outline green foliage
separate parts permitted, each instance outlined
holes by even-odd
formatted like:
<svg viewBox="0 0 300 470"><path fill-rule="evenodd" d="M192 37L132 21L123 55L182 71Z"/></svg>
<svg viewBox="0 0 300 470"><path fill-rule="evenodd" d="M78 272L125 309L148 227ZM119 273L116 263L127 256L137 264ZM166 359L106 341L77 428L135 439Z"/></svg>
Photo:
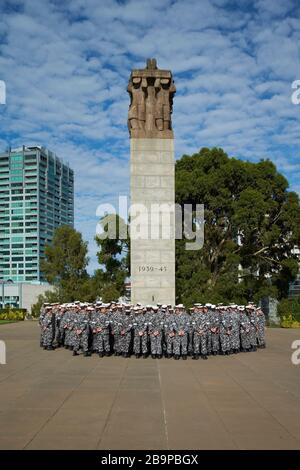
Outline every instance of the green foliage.
<svg viewBox="0 0 300 470"><path fill-rule="evenodd" d="M92 282L94 286L94 291L106 301L117 299L124 294L125 287L124 283L129 274L129 255L130 249L129 238L125 238L128 232L128 227L122 218L118 215L112 214L108 214L100 220L103 230L103 235L95 237L96 243L100 249L97 253L99 264L103 266L96 271ZM124 240L122 237L124 233Z"/></svg>
<svg viewBox="0 0 300 470"><path fill-rule="evenodd" d="M0 308L0 314L13 312L21 312L25 314L26 315L27 310L24 308L13 307L7 306L9 307Z"/></svg>
<svg viewBox="0 0 300 470"><path fill-rule="evenodd" d="M211 149L203 148L199 153L189 156L185 155L176 162L176 202L180 204L205 204L205 235L203 248L198 251L188 251L184 249L185 240L176 240L176 279L178 300L190 305L194 302L207 300L227 302L231 301L242 302L257 300L266 294L281 298L287 295L289 282L295 278L299 267L296 257L292 252L295 245L300 245L300 210L299 199L296 193L288 192L288 182L277 170L274 164L269 160L252 163L228 157L222 149Z"/></svg>
<svg viewBox="0 0 300 470"><path fill-rule="evenodd" d="M83 284L88 282L89 277L86 270L88 262L87 251L87 242L82 241L82 235L72 227L66 225L58 227L55 231L52 244L45 247L45 259L41 263L41 269L49 283L55 285L58 290L58 296L60 301L64 302L76 300L84 291Z"/></svg>
<svg viewBox="0 0 300 470"><path fill-rule="evenodd" d="M284 328L300 328L300 321L295 320L292 315L286 315L288 316L283 316L281 320L280 326Z"/></svg>
<svg viewBox="0 0 300 470"><path fill-rule="evenodd" d="M47 302L50 303L59 302L62 300L61 299L58 288L53 291L46 291L44 294L40 294L36 303L32 306L31 311L31 315L36 318L38 318L39 317L41 308L43 304Z"/></svg>
<svg viewBox="0 0 300 470"><path fill-rule="evenodd" d="M25 319L26 313L26 309L0 309L0 321L22 321Z"/></svg>
<svg viewBox="0 0 300 470"><path fill-rule="evenodd" d="M278 305L278 312L280 316L281 320L281 325L284 327L300 327L300 296L296 298L286 298L281 300Z"/></svg>

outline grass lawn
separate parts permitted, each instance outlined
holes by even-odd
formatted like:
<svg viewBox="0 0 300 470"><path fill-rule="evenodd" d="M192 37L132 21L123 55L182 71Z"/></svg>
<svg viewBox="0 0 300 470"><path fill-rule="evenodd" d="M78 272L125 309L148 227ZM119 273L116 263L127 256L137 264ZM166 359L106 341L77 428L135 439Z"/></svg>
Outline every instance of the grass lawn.
<svg viewBox="0 0 300 470"><path fill-rule="evenodd" d="M0 320L0 325L2 324L13 323L17 321L13 320Z"/></svg>

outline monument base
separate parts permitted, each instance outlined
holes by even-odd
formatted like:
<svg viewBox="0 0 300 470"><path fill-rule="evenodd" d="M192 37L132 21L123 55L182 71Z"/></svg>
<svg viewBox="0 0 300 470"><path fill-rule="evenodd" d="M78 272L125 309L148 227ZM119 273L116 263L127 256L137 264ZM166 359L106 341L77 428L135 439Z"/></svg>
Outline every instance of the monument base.
<svg viewBox="0 0 300 470"><path fill-rule="evenodd" d="M143 222L139 228L141 238L137 239L131 234L131 300L134 304L138 303L154 305L158 303L175 305L175 216L174 212L175 192L174 140L163 138L130 138L131 152L131 205L143 205L143 209L139 214L138 219ZM144 239L146 234L149 239Z"/></svg>

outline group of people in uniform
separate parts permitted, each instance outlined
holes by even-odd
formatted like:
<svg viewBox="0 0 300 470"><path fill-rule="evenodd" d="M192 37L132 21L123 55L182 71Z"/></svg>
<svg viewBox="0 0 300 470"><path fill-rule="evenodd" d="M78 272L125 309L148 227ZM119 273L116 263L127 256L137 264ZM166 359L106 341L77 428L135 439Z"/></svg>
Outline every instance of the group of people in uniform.
<svg viewBox="0 0 300 470"><path fill-rule="evenodd" d="M138 358L143 357L162 358L162 357L186 360L189 355L196 360L200 358L206 359L211 355L227 355L255 351L259 348L265 348L265 317L262 309L251 303L245 306L233 304L228 305L207 303L204 305L197 303L191 308L187 309L181 304L175 306L159 304L155 306L131 305L118 302L105 303L98 301L93 304L76 301L72 303L60 304L56 303L43 305L40 314L41 339L40 346L47 350L53 350L62 347L73 351L73 355L77 356L81 351L87 357L94 353L101 357L113 355L129 357L133 354Z"/></svg>

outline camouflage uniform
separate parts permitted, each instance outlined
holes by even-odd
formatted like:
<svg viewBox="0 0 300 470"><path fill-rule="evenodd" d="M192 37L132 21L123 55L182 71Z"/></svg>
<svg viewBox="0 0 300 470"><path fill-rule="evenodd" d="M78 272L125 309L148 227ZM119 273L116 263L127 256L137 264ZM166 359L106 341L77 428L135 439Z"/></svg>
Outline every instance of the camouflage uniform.
<svg viewBox="0 0 300 470"><path fill-rule="evenodd" d="M61 320L60 324L60 328L64 330L62 334L64 339L64 347L67 348L69 347L69 333L68 326L70 319L70 310L67 309L64 314Z"/></svg>
<svg viewBox="0 0 300 470"><path fill-rule="evenodd" d="M110 318L111 329L113 337L113 348L115 355L119 356L122 352L121 334L122 322L122 318L124 314L120 308L111 313Z"/></svg>
<svg viewBox="0 0 300 470"><path fill-rule="evenodd" d="M55 328L55 315L50 310L50 312L46 314L43 318L42 322L43 336L43 345L44 349L52 350L53 349L53 344Z"/></svg>
<svg viewBox="0 0 300 470"><path fill-rule="evenodd" d="M129 357L131 342L131 333L132 329L133 317L132 312L128 310L122 315L121 320L120 342L121 344L121 352L124 357Z"/></svg>
<svg viewBox="0 0 300 470"><path fill-rule="evenodd" d="M40 346L43 347L43 341L44 333L43 324L43 320L46 314L46 310L45 307L42 307L40 311L39 321L40 331L41 329L40 338Z"/></svg>
<svg viewBox="0 0 300 470"><path fill-rule="evenodd" d="M92 336L91 347L92 352L97 352L98 350L98 336L96 328L97 328L98 322L99 317L100 313L96 308L91 314L90 319L90 327Z"/></svg>
<svg viewBox="0 0 300 470"><path fill-rule="evenodd" d="M74 355L77 355L80 348L81 347L85 356L90 356L89 347L90 326L89 322L90 320L89 315L86 311L82 311L77 314L76 320L75 318L74 323L74 338L73 347Z"/></svg>
<svg viewBox="0 0 300 470"><path fill-rule="evenodd" d="M152 310L148 316L148 329L150 337L150 342L151 354L152 358L158 358L162 357L162 340L164 325L164 314L159 310Z"/></svg>
<svg viewBox="0 0 300 470"><path fill-rule="evenodd" d="M193 335L194 341L193 345L194 359L198 359L200 354L203 359L207 359L208 347L208 335L210 328L210 323L207 316L205 312L196 312L193 316L192 322L193 324Z"/></svg>
<svg viewBox="0 0 300 470"><path fill-rule="evenodd" d="M171 312L167 311L165 315L164 330L164 334L166 345L166 357L168 358L172 357L174 350L174 346L176 327L176 319L175 315L172 310Z"/></svg>
<svg viewBox="0 0 300 470"><path fill-rule="evenodd" d="M262 310L259 308L256 313L257 313L257 334L256 332L257 339L257 343L259 348L265 348L265 316Z"/></svg>
<svg viewBox="0 0 300 470"><path fill-rule="evenodd" d="M240 316L236 307L235 307L231 309L230 314L231 318L232 330L230 337L231 345L231 349L235 354L239 352L240 350Z"/></svg>
<svg viewBox="0 0 300 470"><path fill-rule="evenodd" d="M55 340L54 338L55 345L59 347L60 346L63 344L63 337L62 335L63 331L62 331L60 326L63 315L63 311L61 308L57 308L55 311Z"/></svg>
<svg viewBox="0 0 300 470"><path fill-rule="evenodd" d="M65 336L65 346L69 349L73 349L74 345L75 335L75 320L77 321L78 312L73 309L70 309L67 315L66 321Z"/></svg>
<svg viewBox="0 0 300 470"><path fill-rule="evenodd" d="M104 355L104 353L109 356L110 352L110 341L109 334L110 320L107 314L103 312L101 312L98 317L97 326L97 330L96 334L97 336L97 340L96 344L97 344L96 350L100 355Z"/></svg>
<svg viewBox="0 0 300 470"><path fill-rule="evenodd" d="M191 320L189 315L183 310L183 311L175 314L175 329L174 350L174 358L177 359L182 355L183 359L186 359L187 356L188 336L191 326Z"/></svg>
<svg viewBox="0 0 300 470"><path fill-rule="evenodd" d="M133 350L136 357L140 357L141 353L145 357L148 352L148 346L147 323L147 318L145 314L140 311L136 311L136 312L133 318L133 331L134 335L133 346Z"/></svg>
<svg viewBox="0 0 300 470"><path fill-rule="evenodd" d="M219 310L215 309L216 310L210 310L210 330L211 350L213 355L215 355L219 354L220 348L220 314Z"/></svg>
<svg viewBox="0 0 300 470"><path fill-rule="evenodd" d="M250 334L251 327L250 324L250 320L245 311L242 311L240 315L240 326L241 344L241 348L243 352L249 351L251 349Z"/></svg>
<svg viewBox="0 0 300 470"><path fill-rule="evenodd" d="M212 336L210 326L210 322L211 314L214 310L215 307L208 308L206 312L204 312L208 326L208 328L206 336L207 340L207 354L205 355L211 355L212 351L212 346L211 341L212 343Z"/></svg>
<svg viewBox="0 0 300 470"><path fill-rule="evenodd" d="M256 312L254 307L253 307L247 311L250 313L248 313L250 321L250 341L251 349L252 351L256 351L257 347L257 337L256 339L257 333L257 317Z"/></svg>
<svg viewBox="0 0 300 470"><path fill-rule="evenodd" d="M221 352L226 355L230 354L230 350L231 344L230 337L232 329L231 320L229 313L227 310L223 310L221 314L220 321L220 334Z"/></svg>

